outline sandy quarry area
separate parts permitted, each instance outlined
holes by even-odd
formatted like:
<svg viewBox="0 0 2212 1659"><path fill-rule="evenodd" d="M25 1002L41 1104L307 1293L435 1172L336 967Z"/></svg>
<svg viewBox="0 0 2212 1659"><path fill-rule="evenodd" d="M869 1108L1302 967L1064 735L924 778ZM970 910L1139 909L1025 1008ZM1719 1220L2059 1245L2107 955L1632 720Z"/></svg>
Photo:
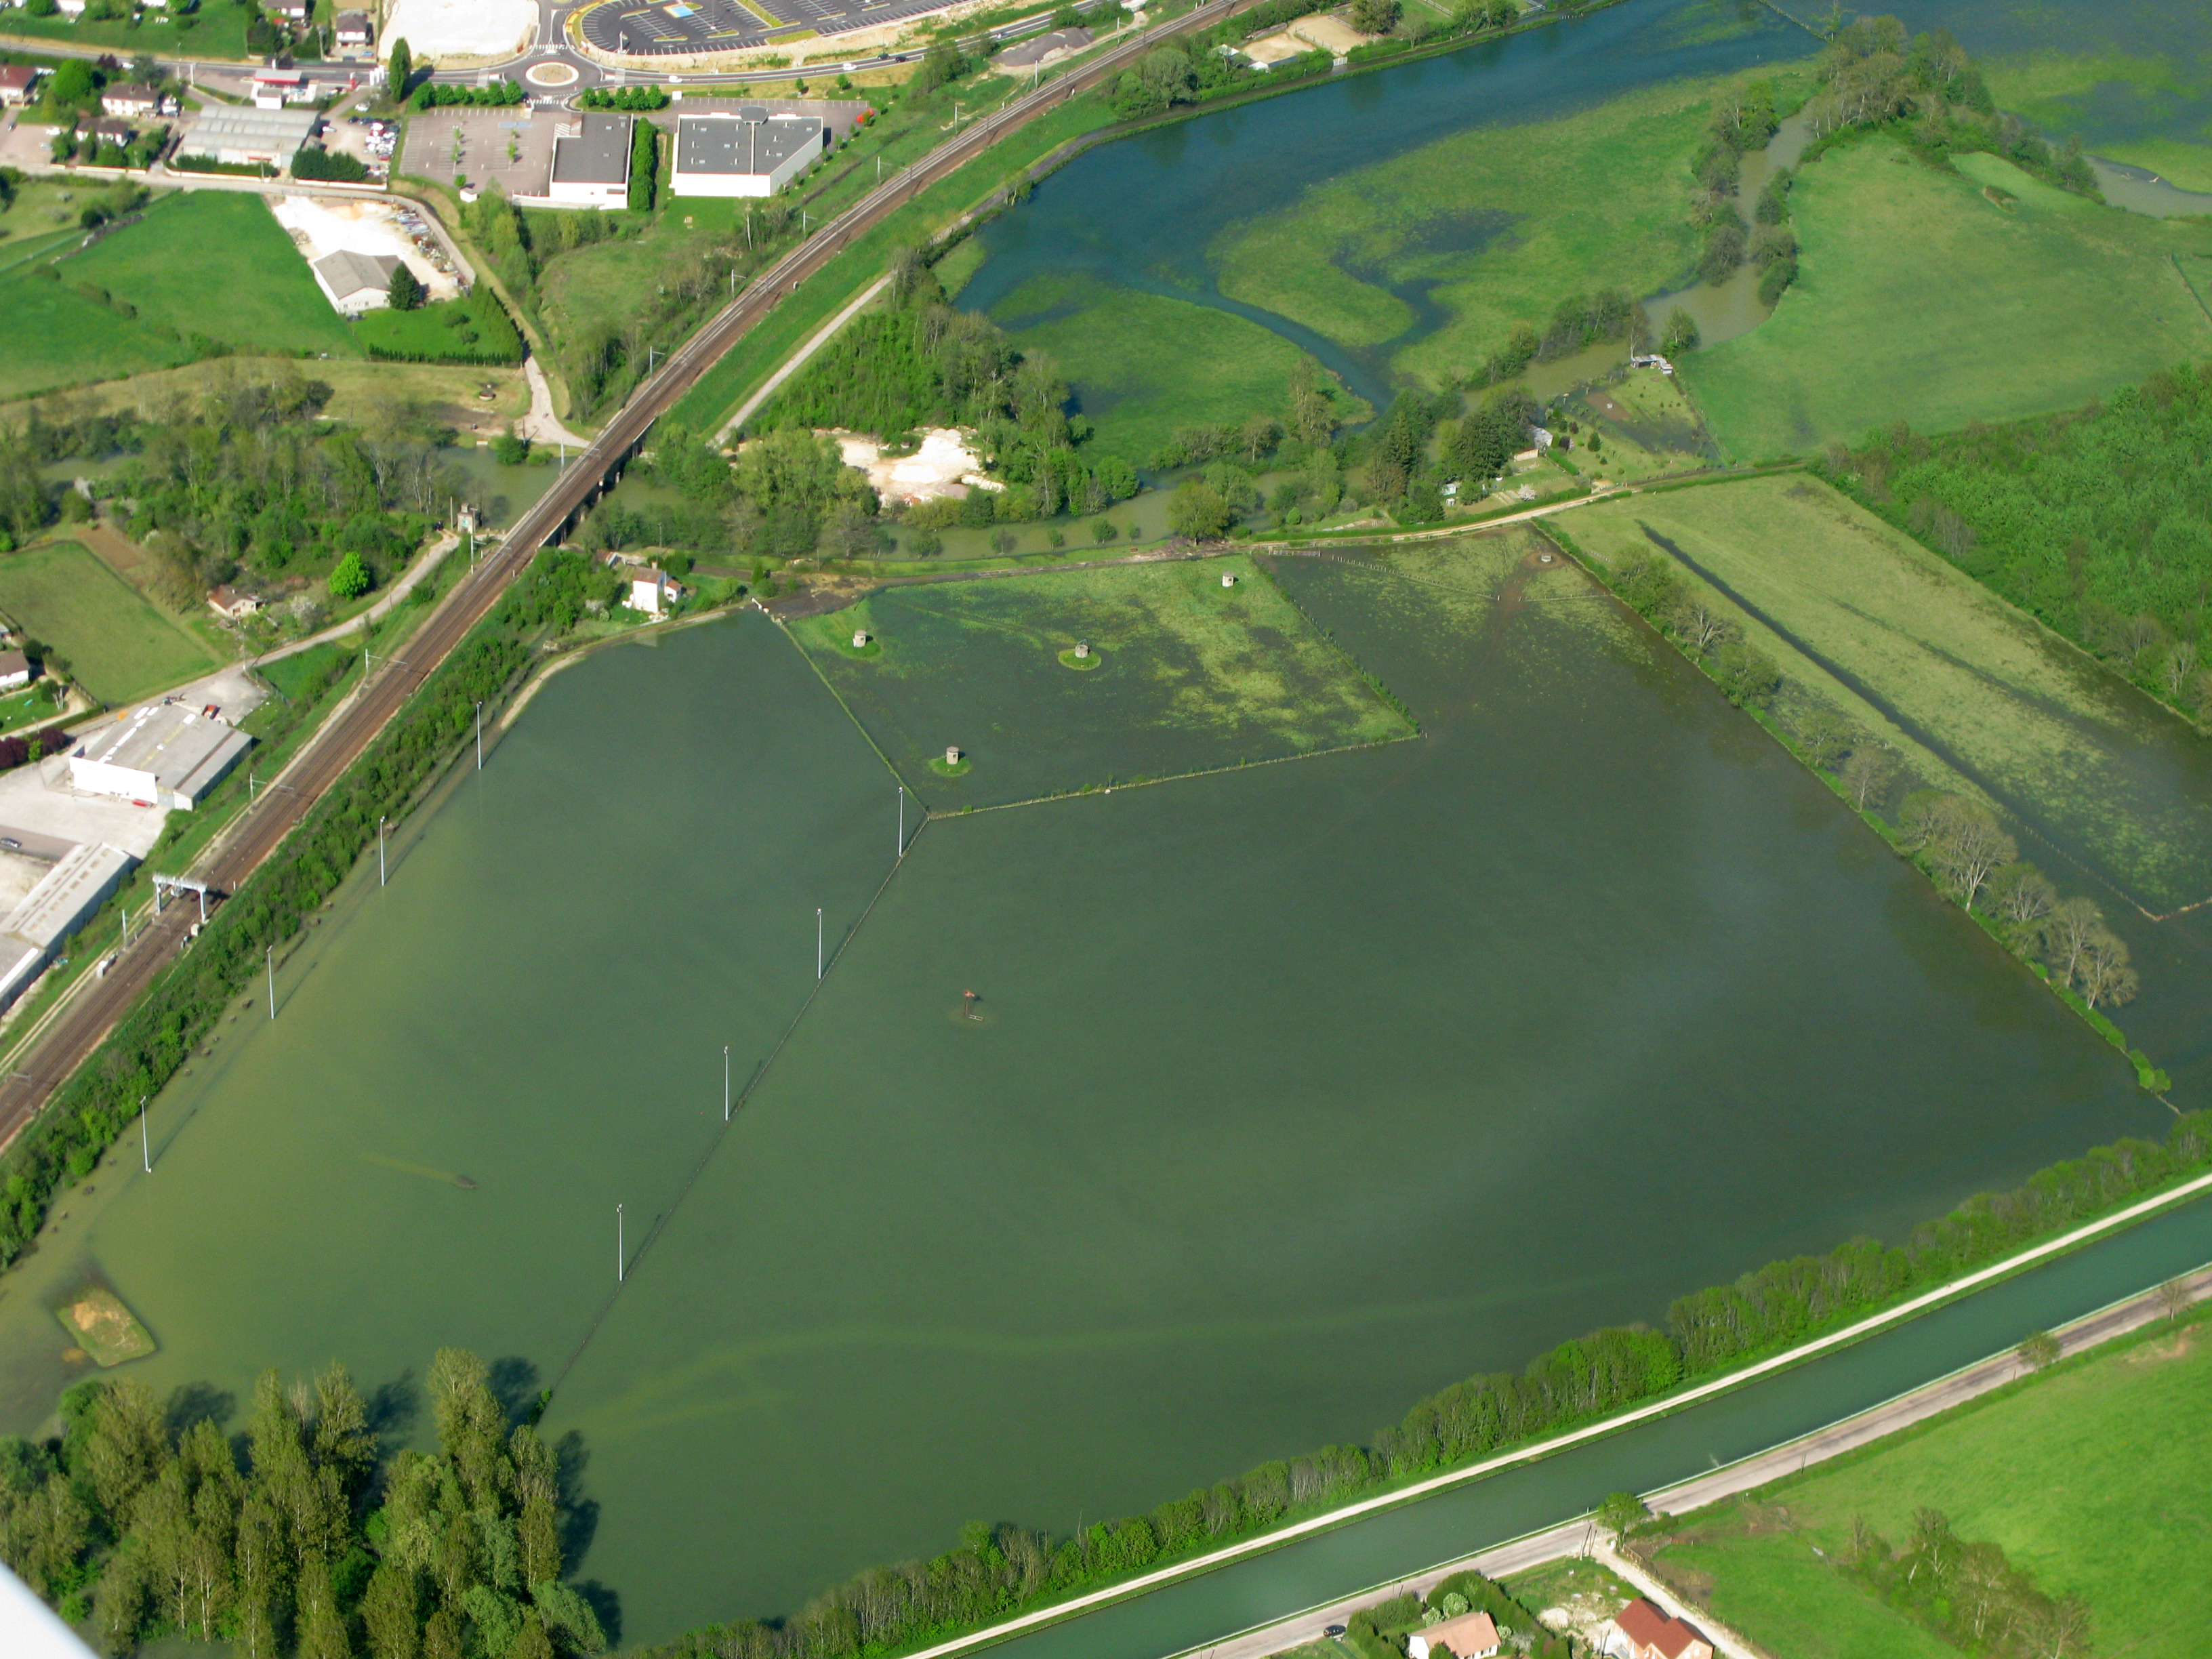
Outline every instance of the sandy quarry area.
<svg viewBox="0 0 2212 1659"><path fill-rule="evenodd" d="M454 298L461 290L454 271L440 268L407 232L400 219L400 208L386 203L283 195L269 198L271 210L310 263L339 249L368 255L397 255L404 258L434 301Z"/></svg>
<svg viewBox="0 0 2212 1659"><path fill-rule="evenodd" d="M845 463L864 471L880 498L912 503L965 495L971 485L994 491L1004 488L1003 483L981 476L981 458L970 447L968 435L955 428L937 428L926 431L919 451L908 456L884 458L879 440L841 430L826 433L838 441Z"/></svg>
<svg viewBox="0 0 2212 1659"><path fill-rule="evenodd" d="M526 49L535 38L539 15L535 0L395 0L377 37L381 46L405 38L417 61L462 58L504 59Z"/></svg>

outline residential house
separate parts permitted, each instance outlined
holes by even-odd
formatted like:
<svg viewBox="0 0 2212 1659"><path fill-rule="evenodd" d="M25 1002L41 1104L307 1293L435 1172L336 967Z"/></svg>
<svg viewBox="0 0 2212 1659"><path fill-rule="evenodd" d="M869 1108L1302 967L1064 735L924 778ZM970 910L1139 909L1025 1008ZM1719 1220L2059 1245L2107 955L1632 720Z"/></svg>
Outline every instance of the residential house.
<svg viewBox="0 0 2212 1659"><path fill-rule="evenodd" d="M0 66L0 106L20 106L28 101L37 80L44 70L30 65L10 64Z"/></svg>
<svg viewBox="0 0 2212 1659"><path fill-rule="evenodd" d="M367 48L374 43L374 27L367 13L361 11L340 11L335 20L335 42L339 48Z"/></svg>
<svg viewBox="0 0 2212 1659"><path fill-rule="evenodd" d="M58 9L60 15L73 21L82 19L87 9L88 0L59 0Z"/></svg>
<svg viewBox="0 0 2212 1659"><path fill-rule="evenodd" d="M80 140L97 147L111 144L128 148L136 135L129 121L104 117L78 122L76 130ZM82 153L79 160L86 159Z"/></svg>
<svg viewBox="0 0 2212 1659"><path fill-rule="evenodd" d="M631 578L629 605L632 609L656 617L665 615L668 607L683 597L684 591L680 585L665 571L656 567L647 566L634 572Z"/></svg>
<svg viewBox="0 0 2212 1659"><path fill-rule="evenodd" d="M1474 1612L1413 1632L1408 1639L1408 1659L1443 1659L1447 1653L1453 1659L1487 1659L1501 1651L1501 1638L1491 1615L1486 1612Z"/></svg>
<svg viewBox="0 0 2212 1659"><path fill-rule="evenodd" d="M222 585L208 595L209 605L219 615L231 620L240 620L256 613L263 607L260 596L234 589L228 585Z"/></svg>
<svg viewBox="0 0 2212 1659"><path fill-rule="evenodd" d="M0 651L0 691L13 690L28 684L33 678L32 668L25 653L19 650Z"/></svg>
<svg viewBox="0 0 2212 1659"><path fill-rule="evenodd" d="M305 26L313 12L310 0L265 0L265 9L271 17L295 26Z"/></svg>
<svg viewBox="0 0 2212 1659"><path fill-rule="evenodd" d="M127 119L153 118L160 112L161 95L152 88L142 85L123 83L108 86L100 93L101 105L105 115Z"/></svg>
<svg viewBox="0 0 2212 1659"><path fill-rule="evenodd" d="M1713 1659L1715 1650L1710 1640L1694 1626L1670 1615L1649 1600L1640 1597L1628 1603L1601 1632L1606 1650L1621 1659Z"/></svg>

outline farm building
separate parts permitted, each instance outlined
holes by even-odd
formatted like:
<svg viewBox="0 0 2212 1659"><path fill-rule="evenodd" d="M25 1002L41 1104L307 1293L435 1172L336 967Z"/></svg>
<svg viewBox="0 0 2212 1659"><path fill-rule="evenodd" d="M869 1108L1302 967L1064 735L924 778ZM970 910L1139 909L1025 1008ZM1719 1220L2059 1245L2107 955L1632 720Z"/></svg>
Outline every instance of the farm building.
<svg viewBox="0 0 2212 1659"><path fill-rule="evenodd" d="M318 125L319 118L313 110L210 106L203 109L179 142L177 155L185 157L204 156L222 163L288 165Z"/></svg>
<svg viewBox="0 0 2212 1659"><path fill-rule="evenodd" d="M335 308L349 316L388 304L391 283L401 261L397 255L380 255L340 250L311 262L310 270Z"/></svg>
<svg viewBox="0 0 2212 1659"><path fill-rule="evenodd" d="M55 956L60 945L113 892L137 860L126 852L102 842L73 845L0 923L0 1007L12 1002Z"/></svg>
<svg viewBox="0 0 2212 1659"><path fill-rule="evenodd" d="M773 195L826 151L831 143L829 130L818 117L771 112L763 106L746 106L732 113L684 114L678 118L671 188L674 195L701 197L766 197Z"/></svg>
<svg viewBox="0 0 2212 1659"><path fill-rule="evenodd" d="M634 118L587 113L562 123L555 135L548 198L556 204L605 209L626 207Z"/></svg>
<svg viewBox="0 0 2212 1659"><path fill-rule="evenodd" d="M1413 1632L1408 1639L1408 1659L1441 1659L1447 1653L1454 1659L1488 1659L1500 1651L1502 1639L1492 1617L1487 1612L1474 1612Z"/></svg>
<svg viewBox="0 0 2212 1659"><path fill-rule="evenodd" d="M73 785L81 790L188 810L224 775L253 741L247 734L191 707L178 702L148 704L81 739L69 758Z"/></svg>

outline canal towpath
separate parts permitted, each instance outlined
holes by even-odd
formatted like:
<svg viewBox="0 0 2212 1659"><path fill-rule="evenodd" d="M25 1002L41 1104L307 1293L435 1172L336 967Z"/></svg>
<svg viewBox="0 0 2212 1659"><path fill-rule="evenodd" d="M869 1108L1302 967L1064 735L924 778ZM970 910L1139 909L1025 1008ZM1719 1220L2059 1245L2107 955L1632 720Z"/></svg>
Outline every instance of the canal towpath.
<svg viewBox="0 0 2212 1659"><path fill-rule="evenodd" d="M1242 1632L1187 1652L1192 1659L1264 1659L1315 1639L1360 1609L1407 1591L1424 1595L1444 1578L1469 1568L1498 1580L1569 1557L1589 1557L1626 1579L1671 1613L1696 1623L1729 1659L1766 1659L1766 1656L1735 1632L1717 1627L1705 1611L1682 1603L1633 1556L1617 1551L1601 1536L1592 1517L1583 1516ZM1753 1491L1942 1414L2019 1379L2028 1368L2016 1350L2006 1350L1795 1440L1643 1496L1655 1515L1683 1515ZM2077 1354L2153 1325L2175 1311L2164 1285L2129 1297L2058 1328L2052 1333L2063 1357ZM2212 1297L2212 1266L2175 1281L2190 1306Z"/></svg>

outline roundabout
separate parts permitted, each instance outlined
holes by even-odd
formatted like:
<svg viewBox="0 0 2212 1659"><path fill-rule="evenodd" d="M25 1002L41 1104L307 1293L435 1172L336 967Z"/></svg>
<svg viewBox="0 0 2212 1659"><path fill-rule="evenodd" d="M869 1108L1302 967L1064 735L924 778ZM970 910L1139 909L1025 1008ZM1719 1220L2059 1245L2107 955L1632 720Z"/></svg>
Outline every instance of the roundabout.
<svg viewBox="0 0 2212 1659"><path fill-rule="evenodd" d="M561 89L574 87L581 78L580 70L572 64L556 60L540 63L533 65L526 71L523 78L531 87L546 89Z"/></svg>

